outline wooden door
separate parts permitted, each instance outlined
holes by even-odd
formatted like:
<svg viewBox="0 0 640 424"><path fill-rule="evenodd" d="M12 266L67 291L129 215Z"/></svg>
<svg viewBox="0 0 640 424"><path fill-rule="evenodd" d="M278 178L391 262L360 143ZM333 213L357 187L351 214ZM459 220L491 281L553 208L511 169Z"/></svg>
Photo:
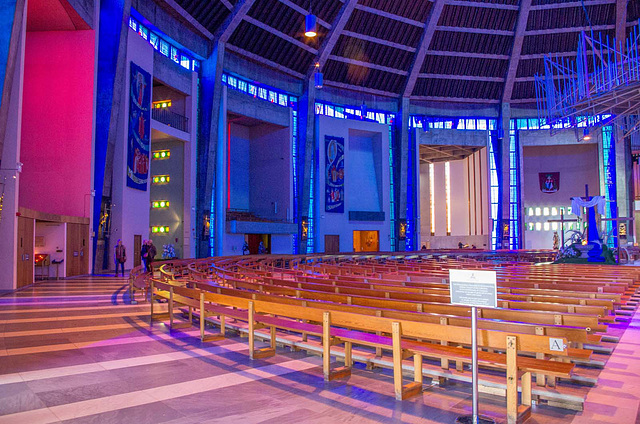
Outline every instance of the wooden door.
<svg viewBox="0 0 640 424"><path fill-rule="evenodd" d="M75 276L88 274L88 224L67 223L67 234L66 271L66 276Z"/></svg>
<svg viewBox="0 0 640 424"><path fill-rule="evenodd" d="M136 267L141 265L141 246L142 242L141 235L134 235L134 243L133 250L134 254L133 259L133 267Z"/></svg>
<svg viewBox="0 0 640 424"><path fill-rule="evenodd" d="M259 244L262 240L262 235L260 234L248 234L248 242L250 254L257 254L258 252Z"/></svg>
<svg viewBox="0 0 640 424"><path fill-rule="evenodd" d="M324 247L325 245L325 253L339 253L340 251L339 235L325 235L324 238L325 242Z"/></svg>
<svg viewBox="0 0 640 424"><path fill-rule="evenodd" d="M33 283L34 275L34 219L22 217L18 217L18 234L17 257L17 289Z"/></svg>

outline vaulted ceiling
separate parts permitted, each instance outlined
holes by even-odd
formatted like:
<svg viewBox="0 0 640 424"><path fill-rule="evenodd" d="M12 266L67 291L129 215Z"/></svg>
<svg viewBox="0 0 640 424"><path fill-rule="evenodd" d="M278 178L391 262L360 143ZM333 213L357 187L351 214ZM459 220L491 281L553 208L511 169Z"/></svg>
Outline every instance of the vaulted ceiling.
<svg viewBox="0 0 640 424"><path fill-rule="evenodd" d="M315 62L320 63L326 85L397 97L406 96L420 100L489 104L527 104L535 101L534 74L543 72L545 53L574 58L580 31L593 29L604 37L627 34L640 18L640 0L630 0L317 0L176 0L178 4L212 34L226 34L228 50L300 78L311 75ZM304 17L311 12L318 16L318 37L310 40L304 36Z"/></svg>

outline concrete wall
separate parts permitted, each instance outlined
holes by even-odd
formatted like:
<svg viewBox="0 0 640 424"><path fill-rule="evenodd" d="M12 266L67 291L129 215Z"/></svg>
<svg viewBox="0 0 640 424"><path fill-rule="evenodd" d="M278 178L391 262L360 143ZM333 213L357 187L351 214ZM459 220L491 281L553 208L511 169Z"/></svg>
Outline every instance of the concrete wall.
<svg viewBox="0 0 640 424"><path fill-rule="evenodd" d="M292 212L292 206L291 151L291 136L289 127L279 128L272 125L259 125L250 128L250 173L249 177L250 191L250 211L261 217L276 220L286 220Z"/></svg>
<svg viewBox="0 0 640 424"><path fill-rule="evenodd" d="M93 30L76 31L28 32L26 41L24 76L25 80L23 102L21 157L23 163L22 182L29 189L20 191L20 206L39 211L61 215L88 217L90 211L93 105L94 75L89 70L93 69L95 34Z"/></svg>
<svg viewBox="0 0 640 424"><path fill-rule="evenodd" d="M544 231L544 223L551 219L559 219L559 216L528 216L529 208L543 207L553 208L565 207L565 218L577 218L573 215L567 216L566 208L571 205L569 197L584 196L585 184L589 184L589 195L600 195L598 161L598 150L596 144L581 144L574 143L570 145L529 146L523 148L523 205L525 209L524 220L525 226L529 223L542 223L542 231L533 231L525 230L524 235L524 247L528 249L551 248L552 244L553 230ZM550 194L541 192L539 184L539 176L540 172L560 172L560 178L559 191Z"/></svg>
<svg viewBox="0 0 640 424"><path fill-rule="evenodd" d="M127 255L126 269L132 268L134 259L133 250L134 235L141 235L143 240L149 238L150 226L149 216L150 196L149 184L146 191L137 190L126 186L127 148L129 101L130 62L132 61L150 73L153 80L153 61L154 49L149 43L140 37L131 35L127 42L127 53L126 80L124 86L128 88L123 92L114 94L124 96L118 122L117 139L115 147L113 170L112 225L110 250L109 255L113 254L112 250L116 240L121 239L123 243L131 254ZM154 241L160 257L163 250L159 239ZM113 267L113 261L110 257L109 264Z"/></svg>
<svg viewBox="0 0 640 424"><path fill-rule="evenodd" d="M389 164L389 142L387 125L370 122L346 120L324 116L318 116L317 134L318 133L316 152L318 152L315 176L316 185L315 194L315 252L324 252L324 235L340 235L340 251L347 252L353 252L353 230L360 230L379 231L380 250L385 251L390 250L390 238L389 167L384 165ZM379 143L373 142L372 151L374 165L379 154L380 165L380 189L374 188L381 195L380 202L381 206L379 210L385 214L385 221L349 221L349 211L361 211L363 206L359 201L358 190L367 190L353 173L362 171L358 164L354 162L358 156L362 156L362 151L357 149L352 150L350 141L353 134L355 140L365 135L371 140L380 139ZM344 213L325 213L325 154L324 149L325 135L343 137L345 142L345 204ZM374 185L378 177L367 184ZM358 147L361 143L357 141L353 146ZM374 146L379 152L373 153Z"/></svg>
<svg viewBox="0 0 640 424"><path fill-rule="evenodd" d="M251 141L250 136L250 128L246 126L230 123L230 153L229 151L230 164L229 184L230 188L229 198L230 202L230 208L236 210L244 210L249 211L250 207L250 145Z"/></svg>
<svg viewBox="0 0 640 424"><path fill-rule="evenodd" d="M358 211L367 211L382 212L382 185L381 140L382 133L378 132L366 132L355 130L349 130L349 137L346 147L350 154L350 159L345 165L345 173L349 175L351 180L349 186L349 191L345 192L345 196L351 199L354 205L358 205Z"/></svg>
<svg viewBox="0 0 640 424"><path fill-rule="evenodd" d="M44 246L39 246L36 244L34 251L35 255L40 253L49 254L49 261L57 260L66 260L66 223L58 223L35 221L35 238L43 237L44 241ZM56 266L52 264L38 272L39 277L44 270L45 277L48 270L48 277L56 277ZM67 263L65 261L58 265L58 277L66 277L66 269Z"/></svg>

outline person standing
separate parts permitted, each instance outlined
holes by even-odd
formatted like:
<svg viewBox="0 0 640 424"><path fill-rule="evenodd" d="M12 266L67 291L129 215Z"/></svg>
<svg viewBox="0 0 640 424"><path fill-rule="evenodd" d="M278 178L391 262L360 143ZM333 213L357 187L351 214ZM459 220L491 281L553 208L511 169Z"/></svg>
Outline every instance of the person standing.
<svg viewBox="0 0 640 424"><path fill-rule="evenodd" d="M154 260L157 253L156 247L153 244L152 240L148 240L147 261L147 271L153 273L153 270L152 263Z"/></svg>
<svg viewBox="0 0 640 424"><path fill-rule="evenodd" d="M263 242L264 241L260 241L258 248L258 254L264 254L266 253L266 249Z"/></svg>
<svg viewBox="0 0 640 424"><path fill-rule="evenodd" d="M141 255L142 264L144 265L144 269L147 270L148 268L147 264L148 244L148 240L143 240L140 253Z"/></svg>
<svg viewBox="0 0 640 424"><path fill-rule="evenodd" d="M118 277L118 268L121 267L122 274L123 278L125 276L124 269L124 265L126 261L126 249L122 242L119 238L115 247L115 252L114 256L115 264L115 276Z"/></svg>

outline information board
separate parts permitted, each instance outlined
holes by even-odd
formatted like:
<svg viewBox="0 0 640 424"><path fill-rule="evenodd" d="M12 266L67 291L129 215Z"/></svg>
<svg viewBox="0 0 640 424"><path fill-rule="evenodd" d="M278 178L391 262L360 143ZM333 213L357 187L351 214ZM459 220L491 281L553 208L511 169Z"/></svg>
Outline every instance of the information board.
<svg viewBox="0 0 640 424"><path fill-rule="evenodd" d="M473 306L485 308L497 308L497 293L496 272L484 270L465 270L449 269L450 294L451 304L467 306Z"/></svg>

